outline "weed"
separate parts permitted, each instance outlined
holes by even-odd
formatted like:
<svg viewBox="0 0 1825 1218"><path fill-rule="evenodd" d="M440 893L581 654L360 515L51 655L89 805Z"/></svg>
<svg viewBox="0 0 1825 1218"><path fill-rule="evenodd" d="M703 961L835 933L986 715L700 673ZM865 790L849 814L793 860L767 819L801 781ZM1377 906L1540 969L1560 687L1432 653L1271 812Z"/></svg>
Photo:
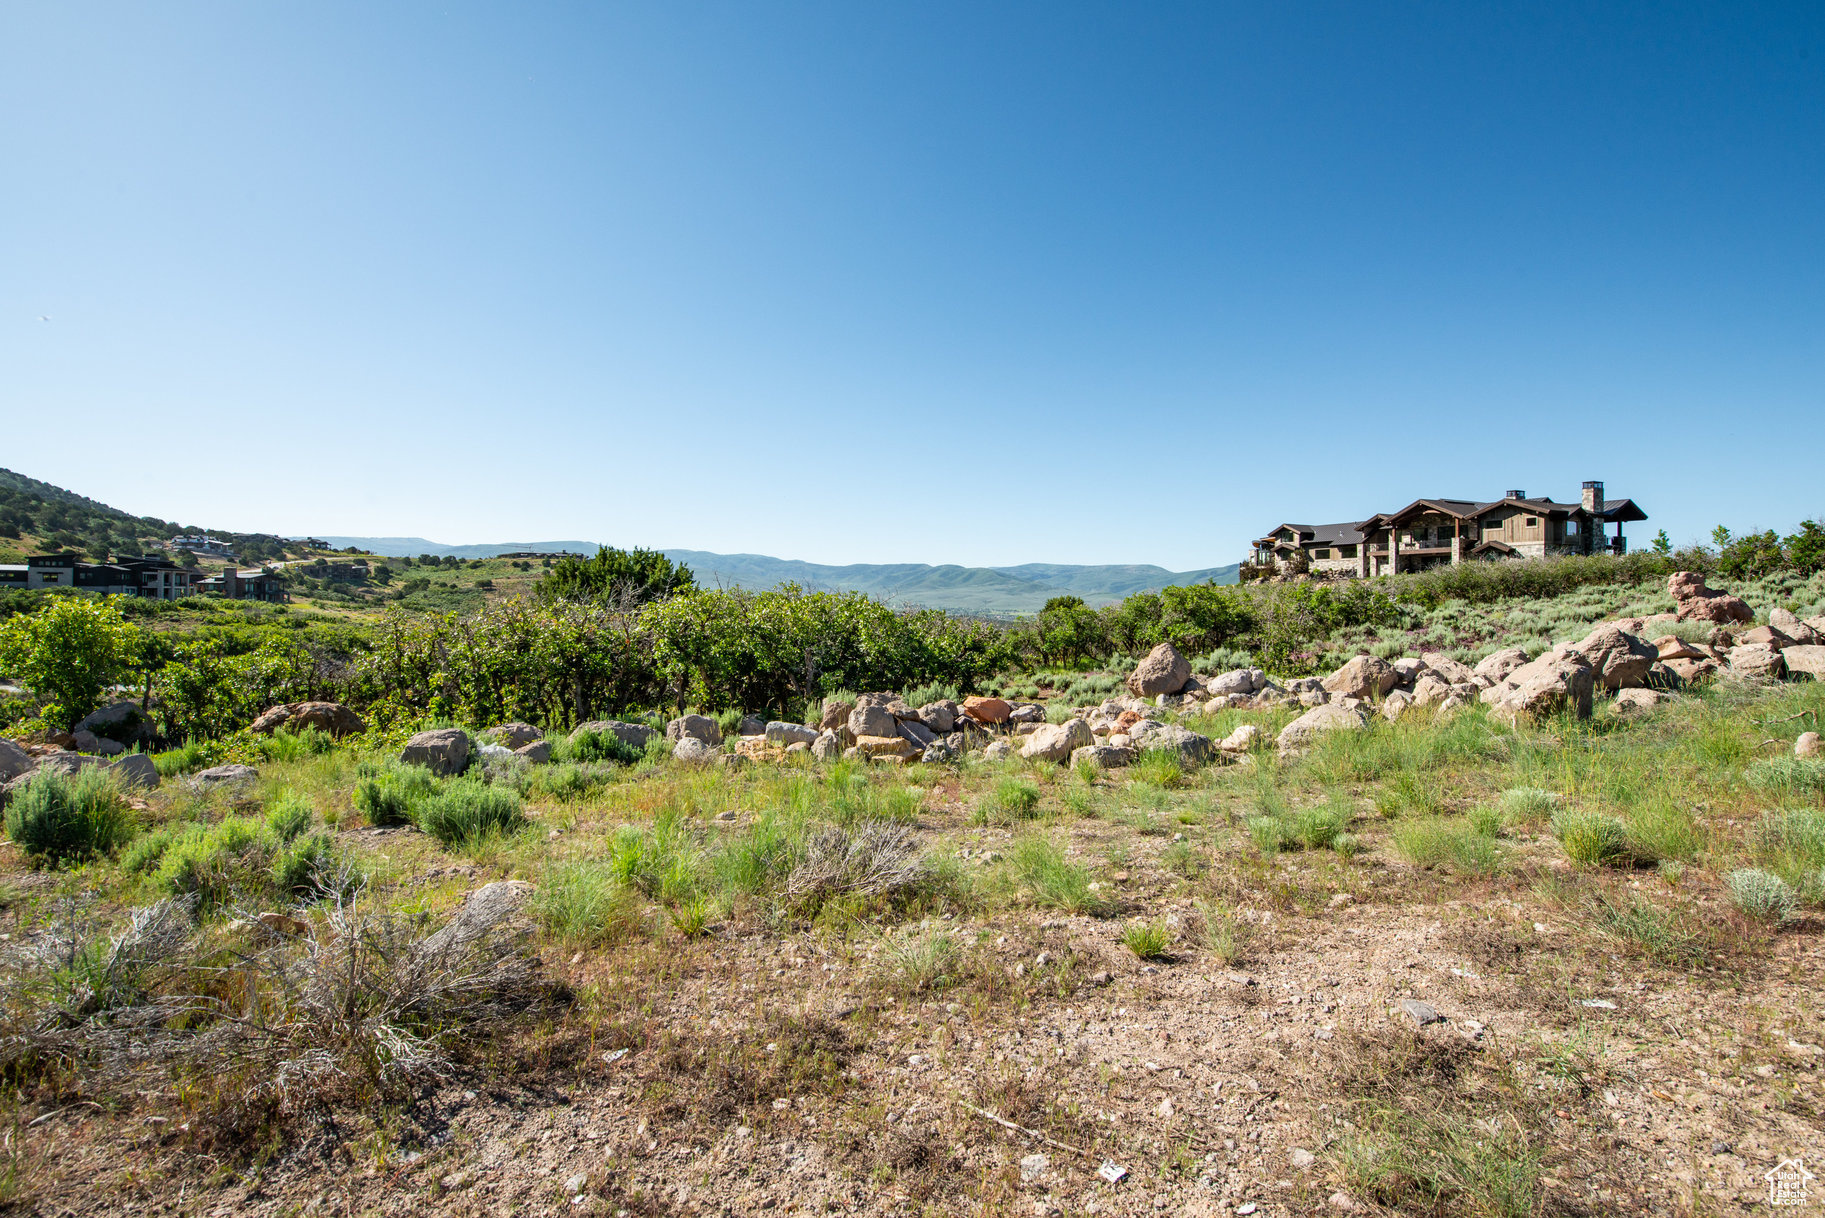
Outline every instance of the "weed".
<svg viewBox="0 0 1825 1218"><path fill-rule="evenodd" d="M1203 942L1205 949L1216 963L1232 965L1243 959L1253 935L1252 925L1238 917L1234 912L1217 905L1210 905L1200 902L1197 907L1202 918Z"/></svg>
<svg viewBox="0 0 1825 1218"><path fill-rule="evenodd" d="M886 979L894 988L911 992L938 991L955 981L954 972L958 950L954 937L943 932L927 935L906 933L884 935L880 947L880 959L886 971Z"/></svg>
<svg viewBox="0 0 1825 1218"><path fill-rule="evenodd" d="M451 781L440 791L426 799L415 808L415 819L420 829L436 838L448 848L475 842L491 833L510 834L524 827L526 823L519 796L511 790L466 778Z"/></svg>
<svg viewBox="0 0 1825 1218"><path fill-rule="evenodd" d="M1182 759L1176 750L1166 749L1146 749L1128 767L1128 775L1133 781L1164 789L1176 786L1182 781L1184 773Z"/></svg>
<svg viewBox="0 0 1825 1218"><path fill-rule="evenodd" d="M8 837L19 845L34 862L55 864L110 851L130 838L134 829L130 811L116 781L96 767L86 767L71 776L49 766L40 770L12 795L4 817Z"/></svg>
<svg viewBox="0 0 1825 1218"><path fill-rule="evenodd" d="M1411 862L1424 867L1443 867L1461 874L1479 876L1494 874L1502 868L1501 846L1495 840L1479 832L1467 821L1444 817L1432 817L1401 822L1394 830L1393 837L1396 850Z"/></svg>
<svg viewBox="0 0 1825 1218"><path fill-rule="evenodd" d="M1125 928L1122 935L1122 943L1137 957L1143 960L1157 960L1166 957L1172 938L1169 928L1161 921L1132 923Z"/></svg>
<svg viewBox="0 0 1825 1218"><path fill-rule="evenodd" d="M553 750L560 760L583 763L609 763L632 765L647 756L647 751L623 740L611 731L579 730Z"/></svg>
<svg viewBox="0 0 1825 1218"><path fill-rule="evenodd" d="M1762 865L1797 891L1798 897L1810 905L1825 901L1825 812L1812 809L1784 809L1764 813L1754 831L1752 844Z"/></svg>
<svg viewBox="0 0 1825 1218"><path fill-rule="evenodd" d="M1601 814L1562 807L1553 813L1551 823L1552 833L1560 842L1569 858L1581 864L1599 866L1620 864L1632 861L1627 828L1619 819Z"/></svg>
<svg viewBox="0 0 1825 1218"><path fill-rule="evenodd" d="M623 941L638 933L642 925L641 914L635 901L609 865L595 859L560 865L547 872L532 899L531 911L543 930L554 938L569 945L599 945Z"/></svg>
<svg viewBox="0 0 1825 1218"><path fill-rule="evenodd" d="M1058 908L1071 913L1100 914L1107 905L1092 887L1088 872L1083 868L1067 861L1059 847L1042 837L1030 837L1017 842L1010 852L1015 878L1029 893L1036 904Z"/></svg>
<svg viewBox="0 0 1825 1218"><path fill-rule="evenodd" d="M1551 817L1558 805L1558 797L1552 792L1536 787L1515 787L1504 791L1499 798L1498 805L1502 817L1508 825L1522 825L1543 821Z"/></svg>
<svg viewBox="0 0 1825 1218"><path fill-rule="evenodd" d="M1760 760L1750 765L1744 774L1745 781L1753 788L1774 793L1784 797L1825 794L1825 760L1790 756Z"/></svg>
<svg viewBox="0 0 1825 1218"><path fill-rule="evenodd" d="M1749 918L1759 921L1779 924L1792 916L1797 900L1795 890L1778 875L1758 868L1742 868L1728 872L1724 878L1725 885L1736 908Z"/></svg>
<svg viewBox="0 0 1825 1218"><path fill-rule="evenodd" d="M411 823L415 806L429 798L436 791L436 781L426 767L412 765L393 765L359 781L353 794L353 805L369 824L379 827Z"/></svg>

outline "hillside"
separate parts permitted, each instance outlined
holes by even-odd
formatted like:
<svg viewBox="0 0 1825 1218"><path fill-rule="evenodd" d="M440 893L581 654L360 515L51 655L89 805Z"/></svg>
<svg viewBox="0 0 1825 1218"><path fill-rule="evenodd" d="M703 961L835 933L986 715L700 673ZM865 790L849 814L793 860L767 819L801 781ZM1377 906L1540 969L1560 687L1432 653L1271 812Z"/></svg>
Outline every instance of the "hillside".
<svg viewBox="0 0 1825 1218"><path fill-rule="evenodd" d="M669 548L666 556L691 567L701 585L766 589L791 581L809 589L859 591L894 603L986 614L1036 613L1054 595L1078 595L1094 606L1111 603L1133 593L1178 584L1237 581L1236 564L1178 573L1154 565L1091 565L1033 564L996 568L919 564L866 564L826 565L754 554L729 554ZM453 545L412 537L330 537L322 539L338 549L353 546L384 556L448 555L464 559L483 558L520 550L594 552L597 543L576 540Z"/></svg>
<svg viewBox="0 0 1825 1218"><path fill-rule="evenodd" d="M95 560L112 553L137 553L150 551L175 535L205 532L232 545L243 562L281 557L287 548L278 536L202 528L157 518L137 516L63 488L5 469L0 469L0 561L16 561L28 553L74 549Z"/></svg>

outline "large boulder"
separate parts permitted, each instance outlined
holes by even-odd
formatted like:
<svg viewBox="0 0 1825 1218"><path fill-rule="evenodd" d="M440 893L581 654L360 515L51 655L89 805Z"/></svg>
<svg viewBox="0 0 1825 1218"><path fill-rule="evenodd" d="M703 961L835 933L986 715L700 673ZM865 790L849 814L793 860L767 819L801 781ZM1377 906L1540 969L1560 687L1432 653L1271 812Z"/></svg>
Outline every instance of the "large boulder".
<svg viewBox="0 0 1825 1218"><path fill-rule="evenodd" d="M717 757L720 752L718 747L697 736L679 736L673 745L672 756L674 760L684 763L706 763Z"/></svg>
<svg viewBox="0 0 1825 1218"><path fill-rule="evenodd" d="M1810 676L1817 680L1825 680L1825 645L1798 644L1787 648L1781 653L1786 669L1790 673L1802 673Z"/></svg>
<svg viewBox="0 0 1825 1218"><path fill-rule="evenodd" d="M0 739L0 784L34 771L37 763L35 758L10 740Z"/></svg>
<svg viewBox="0 0 1825 1218"><path fill-rule="evenodd" d="M202 770L190 776L189 783L193 788L206 791L217 790L240 791L249 787L258 779L258 770L254 767L242 764L226 764Z"/></svg>
<svg viewBox="0 0 1825 1218"><path fill-rule="evenodd" d="M1357 655L1321 682L1323 690L1335 694L1367 700L1378 697L1390 691L1398 682L1399 676L1392 666L1380 658L1368 655Z"/></svg>
<svg viewBox="0 0 1825 1218"><path fill-rule="evenodd" d="M363 732L366 724L355 711L342 703L323 701L310 701L277 705L264 712L250 727L253 732L265 734L281 728L296 732L311 726L336 737Z"/></svg>
<svg viewBox="0 0 1825 1218"><path fill-rule="evenodd" d="M1694 684L1711 678L1722 668L1717 660L1707 657L1695 659L1674 659L1662 661L1668 670L1683 684Z"/></svg>
<svg viewBox="0 0 1825 1218"><path fill-rule="evenodd" d="M526 745L543 740L543 734L541 730L529 724L516 721L495 726L481 733L481 739L516 751Z"/></svg>
<svg viewBox="0 0 1825 1218"><path fill-rule="evenodd" d="M1074 718L1062 724L1042 724L1026 739L1019 753L1023 758L1055 762L1067 762L1076 749L1097 744L1094 734L1085 720Z"/></svg>
<svg viewBox="0 0 1825 1218"><path fill-rule="evenodd" d="M1708 621L1721 624L1750 623L1753 619L1753 611L1741 598L1707 588L1701 574L1682 570L1668 577L1668 592L1675 602L1678 619Z"/></svg>
<svg viewBox="0 0 1825 1218"><path fill-rule="evenodd" d="M1825 636L1791 611L1777 607L1770 611L1769 620L1770 626L1792 640L1795 644L1806 645L1814 645L1825 644Z"/></svg>
<svg viewBox="0 0 1825 1218"><path fill-rule="evenodd" d="M841 699L826 697L823 703L822 715L819 724L820 730L835 731L844 727L856 706L856 702L851 699Z"/></svg>
<svg viewBox="0 0 1825 1218"><path fill-rule="evenodd" d="M1010 703L998 697L970 696L965 699L962 705L962 713L980 724L994 725L1006 722L1014 709Z"/></svg>
<svg viewBox="0 0 1825 1218"><path fill-rule="evenodd" d="M940 738L919 719L898 720L897 733L922 750L930 746Z"/></svg>
<svg viewBox="0 0 1825 1218"><path fill-rule="evenodd" d="M1639 688L1644 684L1649 668L1660 658L1657 649L1645 641L1612 625L1603 625L1594 630L1575 646L1578 651L1592 667L1596 687L1611 691L1627 688Z"/></svg>
<svg viewBox="0 0 1825 1218"><path fill-rule="evenodd" d="M106 772L114 776L124 789L154 789L160 784L160 776L151 756L141 753L131 753L117 759L106 767Z"/></svg>
<svg viewBox="0 0 1825 1218"><path fill-rule="evenodd" d="M1735 646L1729 651L1727 659L1731 672L1737 676L1758 680L1778 680L1786 674L1788 666L1781 651L1765 643L1752 643Z"/></svg>
<svg viewBox="0 0 1825 1218"><path fill-rule="evenodd" d="M106 757L117 755L126 751L126 745L112 738L99 736L85 729L73 733L74 746L78 751Z"/></svg>
<svg viewBox="0 0 1825 1218"><path fill-rule="evenodd" d="M1169 724L1154 720L1142 720L1130 731L1128 747L1138 750L1160 750L1176 752L1184 764L1201 765L1210 759L1215 751L1215 744L1207 737L1176 724Z"/></svg>
<svg viewBox="0 0 1825 1218"><path fill-rule="evenodd" d="M1360 730L1367 725L1367 719L1359 707L1338 701L1310 709L1282 729L1278 737L1279 748L1285 754L1309 745L1320 733L1339 730Z"/></svg>
<svg viewBox="0 0 1825 1218"><path fill-rule="evenodd" d="M902 760L910 760L917 757L921 751L912 741L896 733L890 736L858 735L853 747L860 756L871 758L888 758Z"/></svg>
<svg viewBox="0 0 1825 1218"><path fill-rule="evenodd" d="M1253 693L1258 687L1256 670L1247 669L1235 669L1204 680L1205 691L1210 697L1227 696L1246 696Z"/></svg>
<svg viewBox="0 0 1825 1218"><path fill-rule="evenodd" d="M768 744L783 747L801 743L809 746L817 740L819 734L818 730L801 724L779 721L772 721L767 724L764 735Z"/></svg>
<svg viewBox="0 0 1825 1218"><path fill-rule="evenodd" d="M1137 696L1148 697L1180 692L1191 677L1191 666L1171 643L1161 643L1155 647L1137 666L1127 679L1128 688Z"/></svg>
<svg viewBox="0 0 1825 1218"><path fill-rule="evenodd" d="M438 776L445 776L460 773L468 766L471 750L470 736L460 728L439 728L419 732L408 740L399 759L405 763L425 766Z"/></svg>
<svg viewBox="0 0 1825 1218"><path fill-rule="evenodd" d="M1421 657L1425 668L1437 676L1447 685L1458 685L1473 682L1475 674L1472 668L1440 652L1430 652Z"/></svg>
<svg viewBox="0 0 1825 1218"><path fill-rule="evenodd" d="M612 735L626 744L637 749L644 749L650 740L660 734L654 729L645 725L612 720L602 721L589 721L576 726L569 738L572 742L584 733L605 734Z"/></svg>
<svg viewBox="0 0 1825 1218"><path fill-rule="evenodd" d="M1473 668L1473 678L1487 686L1498 685L1512 673L1530 661L1527 653L1518 646L1497 651L1479 661Z"/></svg>
<svg viewBox="0 0 1825 1218"><path fill-rule="evenodd" d="M696 739L712 746L719 746L722 742L721 730L716 720L699 714L685 714L669 721L666 728L666 739L675 743L686 738Z"/></svg>
<svg viewBox="0 0 1825 1218"><path fill-rule="evenodd" d="M1411 694L1411 706L1427 707L1439 704L1452 694L1452 686L1436 674L1428 670L1415 681ZM1395 695L1389 694L1389 699Z"/></svg>
<svg viewBox="0 0 1825 1218"><path fill-rule="evenodd" d="M130 701L118 701L91 712L76 723L72 729L73 735L88 732L95 736L126 744L146 738L150 734L144 714L138 704Z"/></svg>
<svg viewBox="0 0 1825 1218"><path fill-rule="evenodd" d="M1009 721L1018 724L1040 724L1046 721L1047 716L1045 707L1038 703L1025 703L1015 705L1009 715Z"/></svg>
<svg viewBox="0 0 1825 1218"><path fill-rule="evenodd" d="M953 730L960 711L958 704L947 699L942 699L921 707L918 711L919 719L928 729L941 736L946 735Z"/></svg>
<svg viewBox="0 0 1825 1218"><path fill-rule="evenodd" d="M540 764L550 762L552 755L552 746L550 742L541 738L519 746L511 751L515 756L529 763Z"/></svg>
<svg viewBox="0 0 1825 1218"><path fill-rule="evenodd" d="M1668 635L1654 639L1651 644L1656 650L1657 657L1662 661L1681 660L1696 660L1710 658L1708 653L1689 642L1672 635Z"/></svg>
<svg viewBox="0 0 1825 1218"><path fill-rule="evenodd" d="M863 737L889 738L898 736L898 719L886 705L865 703L856 706L848 717L846 727L858 741Z"/></svg>
<svg viewBox="0 0 1825 1218"><path fill-rule="evenodd" d="M765 736L768 722L765 718L752 714L746 714L739 720L736 731L738 736L747 737Z"/></svg>
<svg viewBox="0 0 1825 1218"><path fill-rule="evenodd" d="M1073 767L1083 763L1087 763L1105 769L1125 767L1133 762L1135 754L1131 748L1104 744L1096 744L1083 746L1074 750L1069 758Z"/></svg>
<svg viewBox="0 0 1825 1218"><path fill-rule="evenodd" d="M833 729L822 730L811 745L811 753L814 759L823 762L831 762L840 759L844 746L837 732Z"/></svg>
<svg viewBox="0 0 1825 1218"><path fill-rule="evenodd" d="M1499 721L1511 724L1536 722L1568 710L1579 718L1587 718L1591 715L1595 673L1590 663L1573 650L1555 651L1516 670L1503 684L1485 692L1484 699L1492 704L1491 715Z"/></svg>

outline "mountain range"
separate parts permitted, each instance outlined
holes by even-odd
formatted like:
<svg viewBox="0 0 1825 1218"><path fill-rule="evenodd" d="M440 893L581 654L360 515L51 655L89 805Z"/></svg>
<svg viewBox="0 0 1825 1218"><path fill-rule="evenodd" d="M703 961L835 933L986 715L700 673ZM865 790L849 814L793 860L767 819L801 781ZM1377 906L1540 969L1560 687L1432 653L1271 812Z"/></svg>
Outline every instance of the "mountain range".
<svg viewBox="0 0 1825 1218"><path fill-rule="evenodd" d="M700 585L765 589L791 581L811 590L859 591L892 603L983 614L1018 614L1036 612L1053 596L1076 595L1093 605L1109 604L1133 593L1174 585L1208 582L1233 583L1237 578L1236 564L1177 573L1155 565L1080 565L1031 563L1004 567L913 564L826 565L753 554L725 554L672 548L663 552L672 560L690 566ZM451 555L460 558L483 558L516 551L595 553L597 543L575 540L466 545L451 545L414 537L322 537L337 549L352 546L383 556Z"/></svg>

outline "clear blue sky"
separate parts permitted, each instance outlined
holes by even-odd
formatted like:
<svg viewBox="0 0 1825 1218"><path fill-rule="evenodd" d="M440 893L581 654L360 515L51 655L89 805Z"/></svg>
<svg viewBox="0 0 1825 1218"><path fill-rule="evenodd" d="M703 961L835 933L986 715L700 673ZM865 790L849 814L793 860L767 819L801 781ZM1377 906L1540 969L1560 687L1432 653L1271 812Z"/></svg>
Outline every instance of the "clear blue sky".
<svg viewBox="0 0 1825 1218"><path fill-rule="evenodd" d="M1677 541L1825 512L1825 5L1158 4L84 4L9 4L1 17L0 463L141 513L278 533L419 534L450 543L575 537L833 561L1226 563L1276 521L1354 519L1425 494L1573 493L1585 477L1636 498Z"/></svg>

